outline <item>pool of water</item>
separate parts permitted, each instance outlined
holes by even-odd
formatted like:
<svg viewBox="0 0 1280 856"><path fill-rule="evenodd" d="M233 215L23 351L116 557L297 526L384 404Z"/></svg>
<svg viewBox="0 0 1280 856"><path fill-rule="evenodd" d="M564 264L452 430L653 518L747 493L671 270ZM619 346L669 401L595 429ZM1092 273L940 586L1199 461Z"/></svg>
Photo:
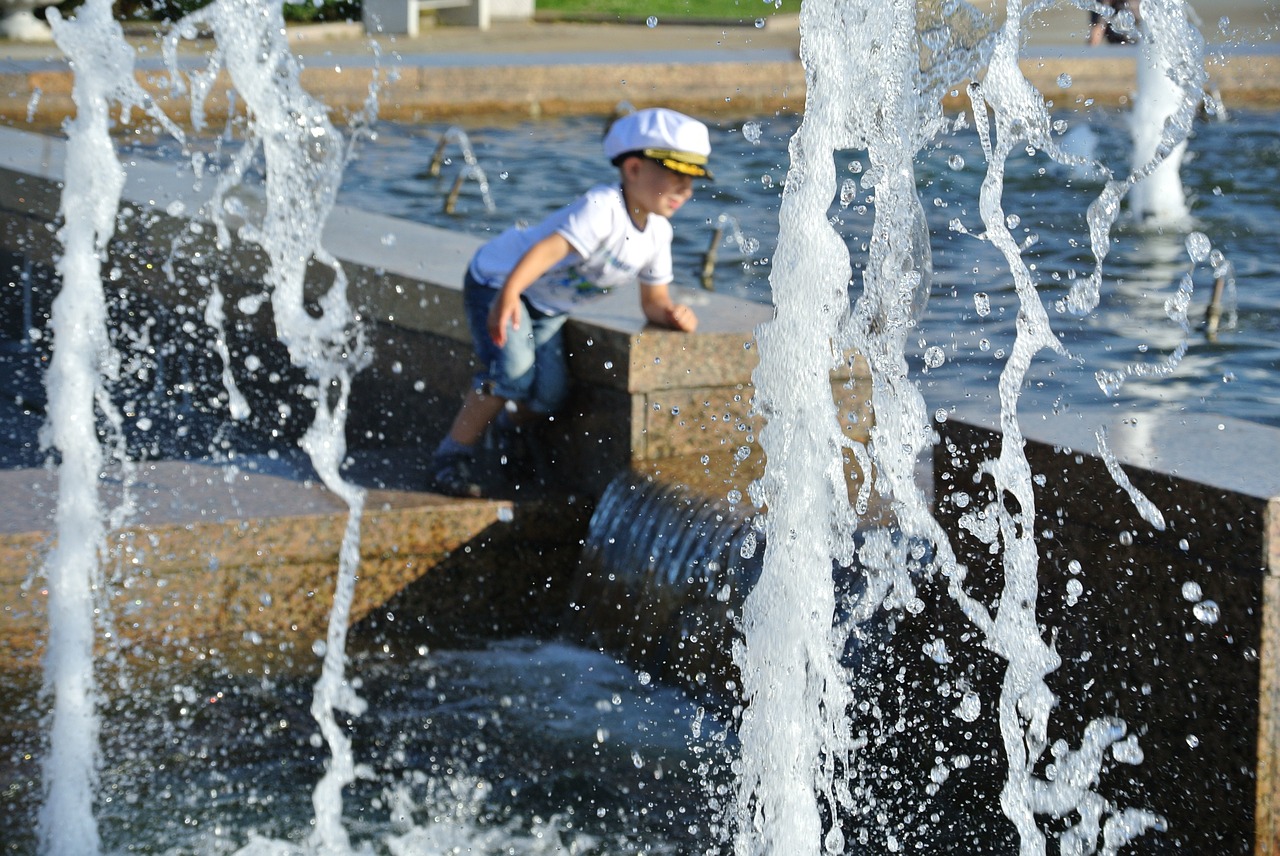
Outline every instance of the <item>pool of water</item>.
<svg viewBox="0 0 1280 856"><path fill-rule="evenodd" d="M1021 404L1023 412L1097 406L1223 414L1280 426L1280 385L1273 380L1280 315L1280 114L1240 111L1226 119L1198 122L1181 170L1194 220L1188 228L1153 232L1121 220L1106 264L1102 303L1084 319L1051 310L1051 318L1071 357L1042 356ZM598 152L603 119L588 117L463 128L487 180L494 210L488 209L475 180L465 179L452 214L443 205L463 166L460 147L449 145L438 177L427 168L446 126L378 125L371 139L363 141L345 175L341 201L406 218L478 234L494 233L517 221L534 221L613 173ZM977 235L984 231L975 204L985 165L971 122L934 144L918 159L918 178L933 237L935 282L916 342L916 364L930 404L941 408L994 395L994 380L1012 340L1017 298L1002 257ZM724 215L739 224L744 242L735 242L731 223L717 249L713 286L718 291L768 302L770 259L788 161L786 145L799 120L785 116L750 119L712 127L716 181L695 187L695 199L676 216L676 282L700 287L705 254ZM1103 186L1101 178L1075 175L1040 155L1019 157L1008 165L1004 209L1019 222L1014 233L1035 241L1024 253L1035 266L1042 295L1051 308L1075 277L1087 275L1093 263L1084 211ZM1211 341L1199 327L1213 290L1213 273L1205 263L1195 268L1190 334L1168 319L1163 306L1192 265L1185 243L1190 232L1200 232L1235 265L1235 323ZM872 201L857 180L868 165L859 151L838 155L844 186L830 213L858 261L870 227ZM1100 161L1120 174L1127 168L1130 148L1126 111L1097 109L1060 115L1066 133L1090 132ZM1189 346L1185 360L1165 377L1132 379L1110 399L1095 380L1095 373L1163 363L1185 335Z"/></svg>
<svg viewBox="0 0 1280 856"><path fill-rule="evenodd" d="M515 640L472 650L376 651L357 656L348 673L370 708L348 726L361 778L344 795L344 813L355 851L395 854L674 854L690 852L714 838L704 789L726 779L725 731L677 690L661 686L599 654L566 644ZM226 854L252 844L256 852L291 853L307 840L312 792L328 756L310 716L311 681L249 669L197 668L168 684L138 673L130 692L115 692L102 720L104 757L98 816L106 853ZM35 853L35 810L39 791L20 770L31 771L34 735L15 736L5 752L16 761L0 793L0 853Z"/></svg>

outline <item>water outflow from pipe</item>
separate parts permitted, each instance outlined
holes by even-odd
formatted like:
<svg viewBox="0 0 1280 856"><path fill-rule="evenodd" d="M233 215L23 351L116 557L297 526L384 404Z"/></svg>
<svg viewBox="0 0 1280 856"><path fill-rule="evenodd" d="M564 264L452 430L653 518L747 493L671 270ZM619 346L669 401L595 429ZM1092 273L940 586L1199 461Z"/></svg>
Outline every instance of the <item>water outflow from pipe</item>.
<svg viewBox="0 0 1280 856"><path fill-rule="evenodd" d="M851 564L855 536L872 490L889 503L904 536L933 545L927 573L944 579L950 596L1005 667L999 700L993 700L1008 768L1000 807L1018 834L1021 856L1044 855L1049 842L1036 816L1059 817L1058 840L1064 854L1113 853L1163 820L1149 810L1118 807L1096 791L1103 759L1132 764L1142 755L1125 723L1107 718L1084 724L1076 748L1047 738L1055 698L1045 679L1061 662L1036 620L1038 558L1033 480L1018 419L1018 394L1034 358L1042 352L1065 356L1013 231L1018 215L1003 211L1004 164L1016 153L1040 154L1071 168L1087 164L1060 146L1044 100L1018 68L1024 18L1045 5L1009 0L999 27L965 2L917 3L912 0L847 0L801 6L801 51L808 87L803 121L793 138L771 281L776 317L758 330L760 364L754 375L767 466L751 495L764 516L768 547L760 580L743 607L743 643L736 652L745 697L737 787L735 851L740 855L845 853L844 823L867 790L847 778L859 749L845 715L857 703L837 656L846 641L834 627L830 563ZM985 64L984 82L968 87L987 169L977 204L984 230L974 236L993 245L1003 257L1020 301L1017 336L999 380L1003 442L980 470L993 484L994 502L967 515L961 523L1002 558L1003 588L994 607L970 595L962 566L914 480L916 464L932 433L918 384L909 372L907 348L918 344L914 312L928 288L929 233L922 227L912 158L937 135L949 129L939 107L943 93L977 77ZM1191 56L1199 39L1186 36L1186 12L1181 0L1150 0L1149 51L1180 38L1168 53L1183 88L1175 119L1164 123L1154 154L1133 173L1108 183L1087 212L1094 268L1078 280L1058 311L1086 314L1096 306L1112 227L1125 193L1185 139L1187 107L1199 97ZM861 178L862 191L874 198L874 218L857 301L849 305L852 266L847 245L830 218L831 205L847 195L836 187L835 155L847 149L865 150L871 166ZM853 352L865 355L871 371L873 426L866 448L847 439L830 391L830 376ZM894 603L921 610L912 576L892 552L864 542L859 557L869 576L862 612ZM872 851L902 850L899 827L881 822ZM845 471L851 462L867 474L857 496L850 496Z"/></svg>
<svg viewBox="0 0 1280 856"><path fill-rule="evenodd" d="M205 68L189 75L193 126L203 127L203 103L224 66L247 107L245 140L230 169L220 177L205 214L215 223L219 248L230 245L229 196L260 151L266 164L264 209L258 216L239 210L238 237L259 245L271 261L263 279L281 342L312 382L313 422L300 442L326 486L349 504L327 637L315 644L324 661L311 709L331 752L327 770L312 796L315 816L310 845L319 854L351 852L342 820L341 790L356 778L349 740L333 714L338 708L358 716L365 706L345 677L347 628L358 563L363 491L345 481L339 471L345 455L345 423L352 376L369 360L359 322L346 299L347 280L340 264L320 246L321 230L334 201L346 153L343 138L328 120L326 109L301 89L298 63L287 46L281 4L251 0L219 0L180 21L165 43L166 58L178 84L177 44L205 28L218 39ZM119 357L109 349L101 268L126 179L109 134L112 102L120 104L123 124L138 106L181 141L183 133L155 107L133 79L134 54L113 17L109 0L89 0L70 21L51 10L55 36L75 67L76 119L68 124L68 166L62 208L65 224L59 234L64 250L57 267L64 283L52 317L56 348L47 380L50 404L45 443L60 453L57 543L45 567L50 589L50 648L45 679L55 698L40 826L43 851L88 856L101 847L92 809L98 757L93 647L95 594L99 586L98 552L104 542L107 517L96 495L105 457L96 432L100 415L114 438L120 438L119 420L103 387L114 376ZM331 269L333 280L314 314L304 304L304 280L312 260ZM109 440L108 451L127 469L122 442ZM248 416L243 399L231 389L234 418ZM211 316L220 318L220 295L210 297ZM116 526L128 516L127 502L110 519Z"/></svg>

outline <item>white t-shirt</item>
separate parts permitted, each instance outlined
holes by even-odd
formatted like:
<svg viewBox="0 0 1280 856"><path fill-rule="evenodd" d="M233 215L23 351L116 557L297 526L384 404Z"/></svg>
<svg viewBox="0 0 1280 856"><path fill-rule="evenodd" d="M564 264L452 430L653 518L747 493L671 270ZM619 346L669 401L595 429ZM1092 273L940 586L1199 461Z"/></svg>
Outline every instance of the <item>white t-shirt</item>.
<svg viewBox="0 0 1280 856"><path fill-rule="evenodd" d="M637 229L628 215L620 186L597 185L572 203L555 212L533 227L508 229L479 249L471 263L471 275L480 283L500 289L510 272L531 246L554 232L562 234L573 250L524 292L530 303L541 311L557 314L567 312L576 305L608 293L612 288L639 283L643 285L666 285L672 280L671 242L673 229L666 218L650 213L645 230Z"/></svg>

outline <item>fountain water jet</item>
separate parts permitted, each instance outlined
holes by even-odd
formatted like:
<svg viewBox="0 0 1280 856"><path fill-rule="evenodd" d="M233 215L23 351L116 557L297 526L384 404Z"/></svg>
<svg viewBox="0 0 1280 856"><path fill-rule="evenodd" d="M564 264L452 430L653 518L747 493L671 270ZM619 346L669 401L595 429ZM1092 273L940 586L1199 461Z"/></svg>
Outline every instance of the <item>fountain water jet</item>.
<svg viewBox="0 0 1280 856"><path fill-rule="evenodd" d="M794 138L772 278L776 317L758 331L761 361L754 377L768 465L752 496L766 511L768 548L760 581L743 607L743 643L736 652L745 695L738 788L736 852L740 854L841 852L843 814L854 808L846 775L858 750L844 717L855 701L834 656L844 643L832 628L831 563L850 564L861 496L850 502L844 472L848 455L869 474L862 484L889 499L904 534L933 544L930 574L944 577L950 596L1006 666L997 712L1008 769L1000 807L1017 832L1022 856L1044 854L1048 839L1036 816L1064 819L1058 836L1064 853L1112 853L1164 820L1149 810L1117 807L1095 790L1105 757L1128 764L1141 754L1123 721L1100 718L1085 724L1077 750L1055 741L1051 774L1044 769L1054 696L1045 679L1061 662L1037 624L1038 566L1035 500L1017 412L1018 393L1038 352L1067 354L1049 327L1047 312L1002 205L1004 166L1013 153L1028 148L1072 168L1086 161L1057 145L1045 102L1018 69L1024 11L1020 0L1010 0L998 32L987 38L977 13L964 2L944 5L852 0L801 7L802 51L809 84L804 119ZM986 239L1002 253L1019 296L1019 331L999 381L1003 440L999 454L978 469L994 483L995 503L967 515L961 523L1002 556L1003 589L993 610L969 593L965 573L911 476L930 433L919 389L907 372L906 347L915 323L909 308L927 288L927 234L921 237L912 158L941 129L939 91L971 77L985 63L983 82L968 88L987 166L979 201ZM1096 306L1112 227L1127 189L1156 170L1184 139L1197 95L1196 48L1181 1L1153 0L1147 40L1175 72L1181 95L1153 150L1127 178L1109 182L1088 213L1095 267L1071 292L1063 306L1083 315ZM872 163L862 185L874 193L875 214L860 298L850 312L844 292L851 273L848 251L827 216L835 191L834 153L864 147ZM846 441L823 382L849 349L863 353L871 368L875 422L868 450ZM864 550L871 599L890 592L911 611L914 584L904 565L880 562ZM903 847L893 828L882 831L889 851ZM1134 502L1149 512L1155 507L1138 494Z"/></svg>
<svg viewBox="0 0 1280 856"><path fill-rule="evenodd" d="M369 360L358 321L346 299L346 278L339 263L319 245L321 229L335 198L345 154L343 141L321 106L299 86L299 67L285 40L281 4L241 0L221 0L181 20L164 45L177 83L177 40L194 37L200 26L210 27L220 40L205 69L191 75L193 125L203 126L203 102L224 62L248 108L246 142L220 181L206 212L217 227L219 246L230 243L225 200L261 146L266 163L265 211L259 223L241 222L238 236L263 248L271 262L265 277L278 333L293 362L310 375L315 416L301 443L326 486L348 503L349 511L326 640L315 644L324 661L311 710L332 752L327 771L313 793L315 824L310 843L316 853L347 853L352 848L342 822L341 791L357 776L348 738L336 721L335 708L359 715L365 706L344 676L348 618L358 563L363 491L345 481L339 471L345 456L345 421L352 376ZM124 122L132 108L145 105L153 118L181 141L182 132L150 103L132 78L133 54L105 0L90 0L72 22L50 13L60 46L78 63L75 86L78 116L69 126L69 167L62 208L67 222L60 235L65 249L58 266L65 285L55 305L53 326L58 340L49 380L49 443L61 454L57 545L49 560L51 639L47 681L56 697L45 776L47 797L41 813L41 841L49 853L90 854L98 852L99 838L91 807L98 755L92 638L97 559L106 528L96 489L104 458L96 434L95 404L119 439L119 420L101 386L118 361L107 344L100 266L113 227L125 178L109 135L111 103L120 102ZM303 282L312 259L331 269L334 280L314 313L307 308ZM220 322L220 295L213 293L206 316ZM247 416L243 400L231 389L235 418ZM128 466L118 440L114 457Z"/></svg>
<svg viewBox="0 0 1280 856"><path fill-rule="evenodd" d="M1148 35L1140 41L1135 104L1131 118L1133 143L1133 171L1138 177L1129 194L1130 209L1137 220L1153 227L1172 226L1187 223L1189 213L1180 177L1180 169L1192 123L1202 100L1207 78L1203 64L1204 42L1200 33L1190 22L1182 5L1165 2L1153 2L1143 8L1142 30Z"/></svg>
<svg viewBox="0 0 1280 856"><path fill-rule="evenodd" d="M48 417L41 443L60 455L56 524L57 540L44 568L49 590L49 642L45 665L45 687L54 699L48 753L42 765L45 793L39 824L39 839L46 852L71 856L97 853L101 842L92 806L99 762L97 712L99 696L94 674L95 603L101 584L100 551L104 542L107 515L97 491L106 458L128 470L122 447L119 415L104 390L104 380L115 374L119 360L109 346L100 267L111 235L125 178L109 134L111 101L117 101L125 114L149 101L132 78L133 58L108 3L90 0L74 21L64 21L55 8L48 13L58 45L82 67L73 87L78 116L68 124L68 167L60 209L65 222L58 235L64 250L56 264L64 285L54 303L51 324L57 346L47 375ZM98 438L98 414L106 421L108 442L105 452ZM127 499L112 515L115 520L127 513ZM173 125L151 111L162 124Z"/></svg>

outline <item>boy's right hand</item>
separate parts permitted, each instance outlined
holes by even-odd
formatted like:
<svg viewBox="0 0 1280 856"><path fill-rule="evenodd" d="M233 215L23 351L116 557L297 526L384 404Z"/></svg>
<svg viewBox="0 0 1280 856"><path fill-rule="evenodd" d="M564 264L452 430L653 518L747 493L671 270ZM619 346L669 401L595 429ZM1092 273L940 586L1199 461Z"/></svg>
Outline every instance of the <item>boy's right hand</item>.
<svg viewBox="0 0 1280 856"><path fill-rule="evenodd" d="M552 233L531 246L508 275L499 295L492 305L488 320L488 331L494 343L500 348L506 345L508 324L513 330L519 329L521 316L520 295L526 288L571 252L571 246L566 238L558 233Z"/></svg>
<svg viewBox="0 0 1280 856"><path fill-rule="evenodd" d="M507 327L517 331L520 327L520 299L518 295L508 296L508 289L504 288L497 299L493 303L490 310L488 320L488 331L491 338L498 347L504 347L508 338Z"/></svg>

